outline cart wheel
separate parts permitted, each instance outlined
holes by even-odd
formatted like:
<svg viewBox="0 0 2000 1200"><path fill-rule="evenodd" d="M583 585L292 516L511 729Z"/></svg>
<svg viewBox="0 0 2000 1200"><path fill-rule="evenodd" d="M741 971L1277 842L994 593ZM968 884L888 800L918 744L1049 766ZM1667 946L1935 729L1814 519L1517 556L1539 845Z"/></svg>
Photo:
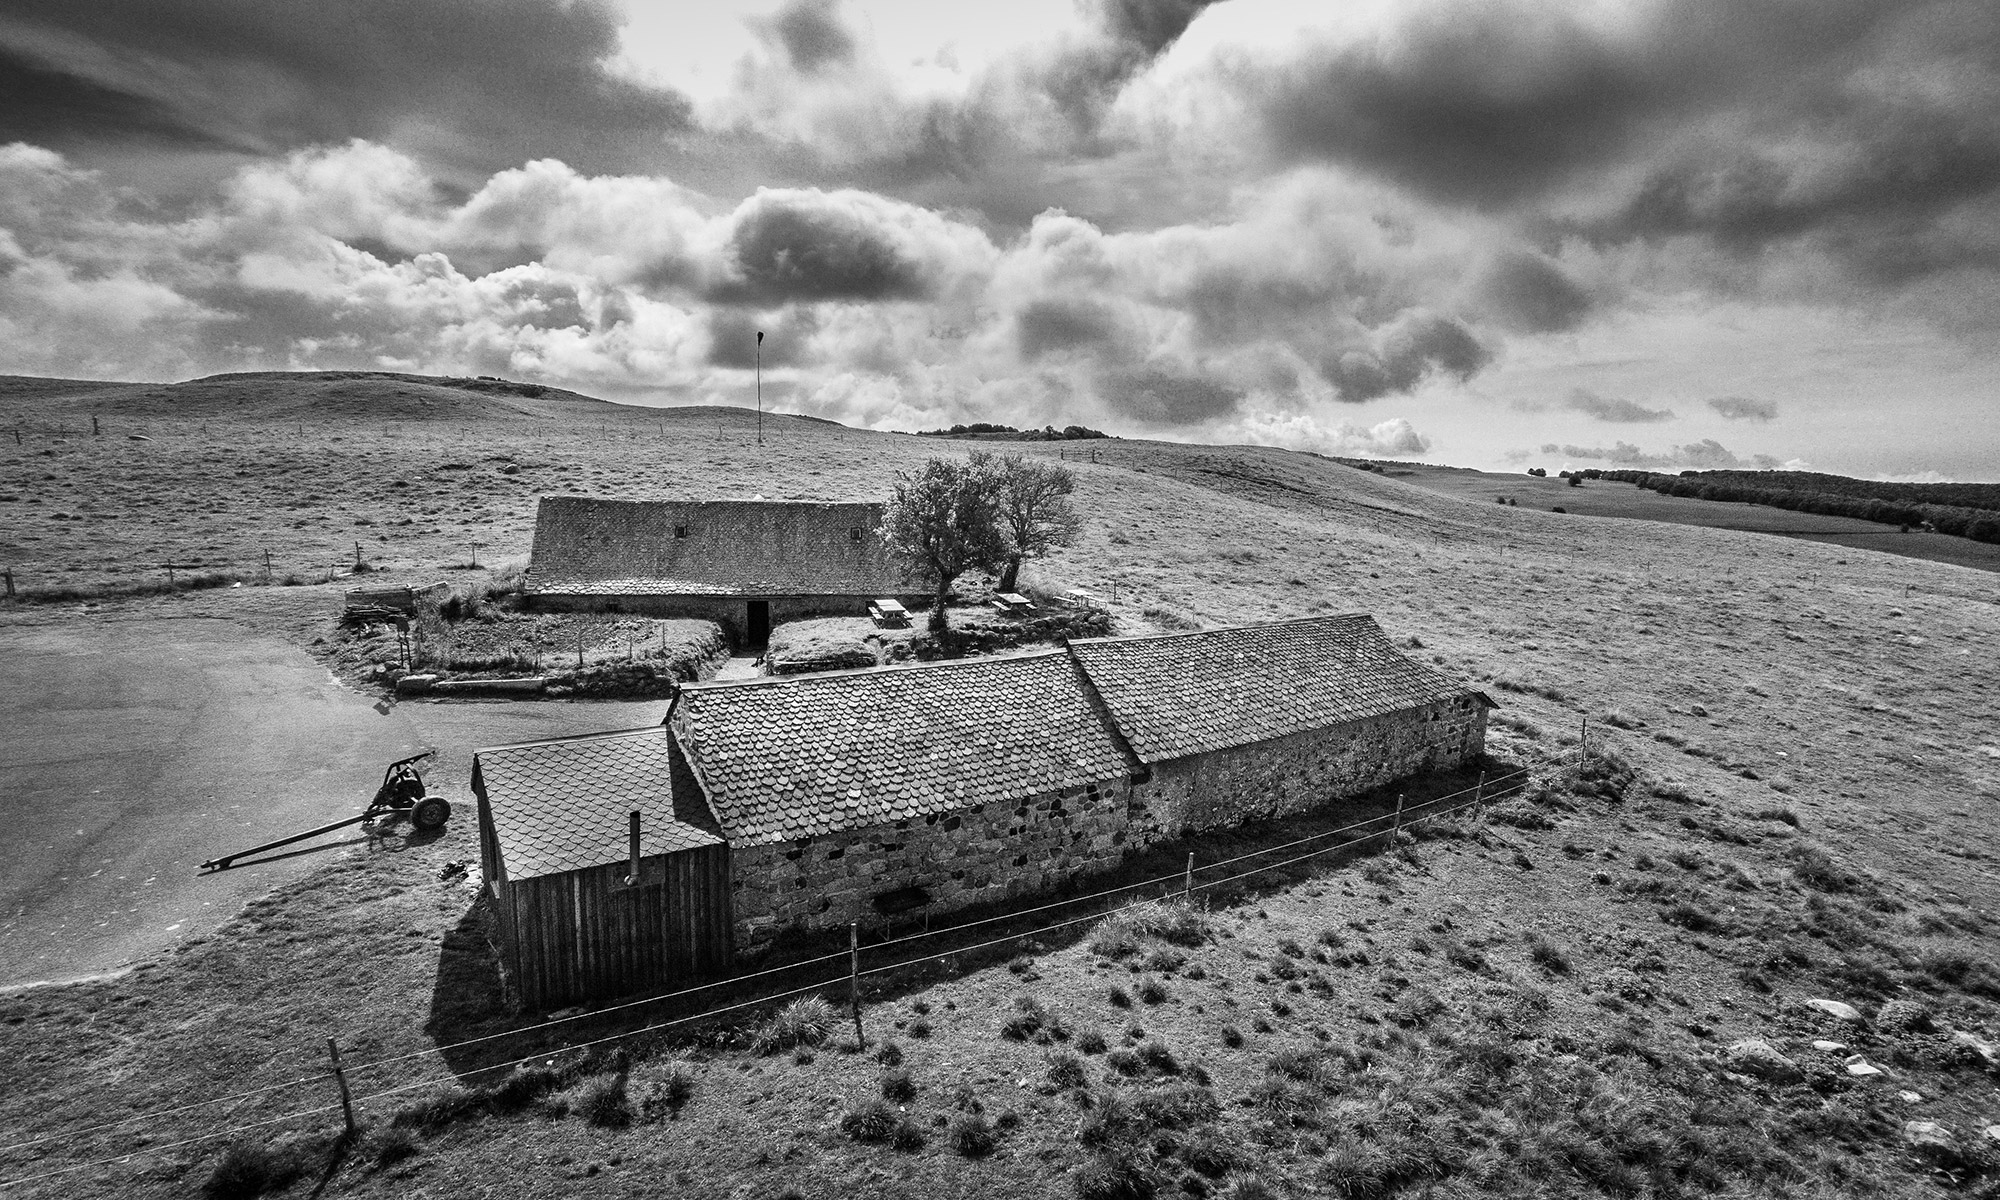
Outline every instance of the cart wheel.
<svg viewBox="0 0 2000 1200"><path fill-rule="evenodd" d="M429 831L441 828L445 825L450 814L450 804L444 797L432 795L425 797L416 803L410 813L409 821L414 828L421 831Z"/></svg>

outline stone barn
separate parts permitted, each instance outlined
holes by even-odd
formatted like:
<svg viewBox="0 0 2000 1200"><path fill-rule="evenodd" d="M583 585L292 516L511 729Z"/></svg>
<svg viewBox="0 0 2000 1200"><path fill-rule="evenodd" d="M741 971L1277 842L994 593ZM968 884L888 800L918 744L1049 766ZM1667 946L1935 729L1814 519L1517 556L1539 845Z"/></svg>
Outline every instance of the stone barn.
<svg viewBox="0 0 2000 1200"><path fill-rule="evenodd" d="M495 905L503 967L523 1006L535 1011L641 991L664 991L726 973L734 957L729 910L729 851L697 800L677 802L670 784L670 732L657 727L483 749L475 754L471 785L477 799L483 881ZM638 813L636 846L631 835L633 813Z"/></svg>
<svg viewBox="0 0 2000 1200"><path fill-rule="evenodd" d="M684 687L667 719L674 733L674 787L701 795L730 846L735 930L738 947L760 945L788 927L827 928L917 909L936 912L1038 892L1070 878L1113 866L1126 851L1126 802L1131 766L1068 654L1053 652Z"/></svg>
<svg viewBox="0 0 2000 1200"><path fill-rule="evenodd" d="M1490 699L1400 652L1369 616L1347 615L1174 635L1073 640L1064 650L883 668L685 685L659 728L480 750L474 763L485 877L500 912L504 958L526 1004L541 1008L675 985L718 973L782 935L1026 897L1110 868L1136 850L1202 830L1308 812L1408 776L1473 765L1482 753ZM640 812L639 882L630 884L629 813Z"/></svg>
<svg viewBox="0 0 2000 1200"><path fill-rule="evenodd" d="M1355 614L1170 635L1073 640L1068 649L1139 767L1133 794L1134 836L1148 840L1306 812L1403 777L1466 766L1482 756L1490 698L1399 652L1370 616Z"/></svg>
<svg viewBox="0 0 2000 1200"><path fill-rule="evenodd" d="M894 560L879 533L884 509L879 504L748 500L628 501L567 497L541 498L525 588L531 605L542 610L613 612L715 620L742 645L762 646L774 622L818 615L864 615L870 600L886 596L913 605L926 602L934 588Z"/></svg>

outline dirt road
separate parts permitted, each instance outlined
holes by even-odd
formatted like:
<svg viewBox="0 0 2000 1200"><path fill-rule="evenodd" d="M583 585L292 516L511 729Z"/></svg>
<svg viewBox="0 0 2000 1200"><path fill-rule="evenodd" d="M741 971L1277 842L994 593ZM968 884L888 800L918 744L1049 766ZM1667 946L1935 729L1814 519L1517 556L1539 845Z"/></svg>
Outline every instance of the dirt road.
<svg viewBox="0 0 2000 1200"><path fill-rule="evenodd" d="M185 937L208 931L245 901L340 854L365 851L365 837L333 835L328 849L203 877L195 865L214 856L356 813L373 793L387 762L435 745L441 753L427 775L432 790L454 801L453 821L470 820L469 753L477 746L658 721L665 704L387 704L342 687L302 650L224 619L85 619L73 624L9 625L0 662L0 816L0 987L109 972Z"/></svg>

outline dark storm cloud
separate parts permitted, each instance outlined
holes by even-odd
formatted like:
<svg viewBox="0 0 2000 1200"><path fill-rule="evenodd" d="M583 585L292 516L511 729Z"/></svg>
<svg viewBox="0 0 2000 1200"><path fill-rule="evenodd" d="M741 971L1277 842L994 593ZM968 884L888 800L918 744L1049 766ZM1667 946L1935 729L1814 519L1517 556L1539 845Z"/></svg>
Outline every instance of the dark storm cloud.
<svg viewBox="0 0 2000 1200"><path fill-rule="evenodd" d="M740 277L714 290L713 298L725 302L771 303L792 300L917 300L931 293L924 268L885 235L864 213L816 194L771 199L747 210L730 238L730 254Z"/></svg>
<svg viewBox="0 0 2000 1200"><path fill-rule="evenodd" d="M854 59L855 41L837 17L837 0L793 0L781 8L771 22L771 27L795 69L809 74L825 66L848 64Z"/></svg>
<svg viewBox="0 0 2000 1200"><path fill-rule="evenodd" d="M1335 389L1338 400L1357 403L1412 389L1428 375L1440 374L1467 381L1491 361L1492 353L1464 324L1452 318L1414 314L1399 321L1383 339L1380 351L1354 350L1329 356L1321 362L1321 374Z"/></svg>
<svg viewBox="0 0 2000 1200"><path fill-rule="evenodd" d="M1728 420L1745 419L1768 423L1779 415L1777 405L1771 401L1744 397L1721 397L1708 400L1707 405Z"/></svg>
<svg viewBox="0 0 2000 1200"><path fill-rule="evenodd" d="M1119 89L1180 38L1194 18L1217 0L1099 0L1094 13L1105 40L1059 54L1040 73L1039 86L1077 132L1087 134L1095 130Z"/></svg>
<svg viewBox="0 0 2000 1200"><path fill-rule="evenodd" d="M1242 391L1198 375L1159 369L1105 372L1096 385L1100 396L1121 415L1152 425L1185 425L1233 414L1245 396Z"/></svg>
<svg viewBox="0 0 2000 1200"><path fill-rule="evenodd" d="M1522 252L1503 254L1490 265L1479 284L1479 296L1499 321L1511 328L1527 332L1559 332L1577 327L1590 313L1594 305L1588 292L1554 265L1538 255Z"/></svg>
<svg viewBox="0 0 2000 1200"><path fill-rule="evenodd" d="M1017 347L1022 359L1033 360L1048 354L1095 347L1113 342L1119 334L1117 320L1104 305L1081 301L1038 300L1025 305L1015 316L1015 330Z"/></svg>
<svg viewBox="0 0 2000 1200"><path fill-rule="evenodd" d="M16 0L0 20L0 42L13 58L11 87L48 84L35 105L0 104L0 141L19 136L66 151L144 139L219 144L267 153L358 137L390 143L415 137L415 148L472 170L488 170L542 156L558 156L580 169L629 168L632 154L650 152L663 134L689 128L689 107L681 96L614 78L602 66L618 49L618 18L608 2L540 0L332 0L311 4L273 4L258 0L110 0L82 5L60 0Z"/></svg>
<svg viewBox="0 0 2000 1200"><path fill-rule="evenodd" d="M84 129L107 141L181 147L223 147L224 141L153 98L132 94L19 52L0 42L0 143L21 141L42 145L63 145Z"/></svg>
<svg viewBox="0 0 2000 1200"><path fill-rule="evenodd" d="M1959 206L2000 192L2000 123L1975 129L1939 113L1928 121L1912 118L1843 132L1838 153L1824 156L1836 161L1795 164L1747 150L1729 150L1689 158L1654 170L1623 209L1591 232L1614 239L1698 234L1744 251L1807 234L1826 233L1828 246L1854 265L1889 280L1965 264L1963 254L1946 251L1921 233L1932 219Z"/></svg>
<svg viewBox="0 0 2000 1200"><path fill-rule="evenodd" d="M807 310L791 309L774 320L752 313L730 309L716 309L709 312L706 323L708 338L707 362L714 366L750 370L759 365L757 334L760 327L766 335L761 348L763 367L782 367L802 365L807 361L806 349L818 325Z"/></svg>
<svg viewBox="0 0 2000 1200"><path fill-rule="evenodd" d="M1564 408L1582 412L1598 420L1613 423L1653 423L1674 419L1675 413L1668 409L1649 409L1631 400L1602 396L1581 388L1572 391L1560 405Z"/></svg>
<svg viewBox="0 0 2000 1200"><path fill-rule="evenodd" d="M1393 34L1353 45L1310 49L1288 68L1246 81L1271 143L1285 157L1346 162L1446 201L1499 206L1542 194L1589 167L1613 165L1658 143L1658 133L1718 118L1742 132L1837 127L1851 119L1851 73L1871 57L1896 54L1908 31L1978 12L1977 0L1947 0L1889 5L1850 0L1805 4L1781 0L1663 0L1616 22L1594 22L1546 8L1440 2L1406 20ZM1894 103L1922 107L1921 88L1911 87ZM1660 220L1673 217L1672 184L1656 185L1668 195ZM1963 51L1940 47L1939 61Z"/></svg>

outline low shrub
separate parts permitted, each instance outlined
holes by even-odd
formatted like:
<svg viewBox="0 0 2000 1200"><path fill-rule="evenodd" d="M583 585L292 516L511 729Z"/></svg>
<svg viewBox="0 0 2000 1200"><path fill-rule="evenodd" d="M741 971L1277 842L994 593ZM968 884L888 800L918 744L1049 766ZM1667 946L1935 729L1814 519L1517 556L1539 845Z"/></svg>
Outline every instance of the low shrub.
<svg viewBox="0 0 2000 1200"><path fill-rule="evenodd" d="M1537 937L1529 946L1528 958L1537 966L1553 974L1568 974L1571 969L1571 964L1565 953L1559 948Z"/></svg>
<svg viewBox="0 0 2000 1200"><path fill-rule="evenodd" d="M1135 1154L1099 1155L1078 1168L1072 1176L1072 1184L1078 1200L1151 1200L1160 1190L1163 1182L1143 1158Z"/></svg>
<svg viewBox="0 0 2000 1200"><path fill-rule="evenodd" d="M804 996L791 1001L759 1028L753 1038L753 1048L757 1053L770 1054L802 1046L816 1046L827 1040L836 1024L837 1016L832 1005L820 996Z"/></svg>
<svg viewBox="0 0 2000 1200"><path fill-rule="evenodd" d="M927 1136L921 1124L910 1118L906 1117L898 1121L888 1140L892 1149L905 1153L914 1153L923 1149L927 1141Z"/></svg>
<svg viewBox="0 0 2000 1200"><path fill-rule="evenodd" d="M917 1089L910 1072L905 1069L895 1069L884 1072L880 1082L881 1095L888 1101L900 1103L909 1101L915 1096Z"/></svg>
<svg viewBox="0 0 2000 1200"><path fill-rule="evenodd" d="M564 1081L563 1073L548 1064L520 1064L507 1077L487 1090L487 1100L497 1111L510 1112L525 1108L549 1093L560 1089Z"/></svg>
<svg viewBox="0 0 2000 1200"><path fill-rule="evenodd" d="M1188 948L1198 948L1208 940L1212 928L1208 915L1187 900L1171 899L1135 907L1128 914L1131 927L1137 934Z"/></svg>
<svg viewBox="0 0 2000 1200"><path fill-rule="evenodd" d="M1219 1032L1220 1039L1224 1045L1232 1049L1241 1047L1244 1043L1244 1037L1240 1030L1233 1025L1224 1025Z"/></svg>
<svg viewBox="0 0 2000 1200"><path fill-rule="evenodd" d="M692 1098L695 1088L694 1076L690 1068L683 1062L669 1062L657 1076L647 1081L638 1106L639 1115L646 1120L654 1120L663 1115L676 1115Z"/></svg>
<svg viewBox="0 0 2000 1200"><path fill-rule="evenodd" d="M465 1116L483 1110L486 1098L479 1093L455 1084L449 1084L438 1091L404 1105L392 1115L391 1126L413 1128L421 1132L434 1132Z"/></svg>
<svg viewBox="0 0 2000 1200"><path fill-rule="evenodd" d="M1088 1082L1088 1073L1082 1057L1068 1050L1056 1050L1048 1053L1046 1057L1047 1079L1052 1086L1065 1090L1086 1086Z"/></svg>
<svg viewBox="0 0 2000 1200"><path fill-rule="evenodd" d="M1075 1038L1075 1044L1078 1050L1085 1054L1101 1054L1107 1049L1107 1042L1105 1036L1101 1030L1092 1025L1079 1030Z"/></svg>
<svg viewBox="0 0 2000 1200"><path fill-rule="evenodd" d="M1169 998L1169 992L1161 982L1155 979L1148 978L1142 982L1137 993L1140 1000L1149 1005L1158 1005Z"/></svg>
<svg viewBox="0 0 2000 1200"><path fill-rule="evenodd" d="M370 1156L375 1170L385 1169L417 1155L422 1147L415 1137L408 1129L391 1126L378 1132L370 1141Z"/></svg>
<svg viewBox="0 0 2000 1200"><path fill-rule="evenodd" d="M840 1122L841 1130L852 1140L863 1142L881 1142L889 1140L899 1125L899 1115L882 1099L871 1099L845 1111Z"/></svg>
<svg viewBox="0 0 2000 1200"><path fill-rule="evenodd" d="M998 1145L998 1132L991 1121L979 1113L963 1113L952 1120L948 1129L947 1140L952 1149L961 1156L969 1158L979 1158L991 1153Z"/></svg>
<svg viewBox="0 0 2000 1200"><path fill-rule="evenodd" d="M1180 1072L1180 1065L1169 1047L1162 1041L1156 1038L1144 1040L1137 1048L1135 1052L1139 1058L1149 1069L1165 1074L1174 1074Z"/></svg>
<svg viewBox="0 0 2000 1200"><path fill-rule="evenodd" d="M236 1142L227 1146L203 1186L203 1195L211 1200L246 1200L289 1185L306 1175L307 1165L297 1153L278 1150L259 1144Z"/></svg>
<svg viewBox="0 0 2000 1200"><path fill-rule="evenodd" d="M1107 997L1110 1003L1116 1007L1123 1008L1130 1008L1133 1002L1131 996L1122 986L1112 985L1108 990Z"/></svg>
<svg viewBox="0 0 2000 1200"><path fill-rule="evenodd" d="M1133 1107L1139 1117L1152 1127L1179 1130L1214 1122L1220 1115L1220 1103L1208 1087L1189 1083L1174 1083L1141 1092L1133 1101Z"/></svg>
<svg viewBox="0 0 2000 1200"><path fill-rule="evenodd" d="M876 1061L886 1067L892 1068L901 1065L905 1054L899 1044L892 1040L885 1040L878 1048L875 1054Z"/></svg>
<svg viewBox="0 0 2000 1200"><path fill-rule="evenodd" d="M613 1128L629 1125L634 1117L627 1094L626 1077L616 1072L604 1072L592 1076L579 1085L570 1096L569 1109L593 1126Z"/></svg>
<svg viewBox="0 0 2000 1200"><path fill-rule="evenodd" d="M1831 894L1854 892L1863 890L1864 882L1861 878L1841 868L1819 847L1807 845L1793 847L1789 855L1794 876L1804 885L1815 890Z"/></svg>

